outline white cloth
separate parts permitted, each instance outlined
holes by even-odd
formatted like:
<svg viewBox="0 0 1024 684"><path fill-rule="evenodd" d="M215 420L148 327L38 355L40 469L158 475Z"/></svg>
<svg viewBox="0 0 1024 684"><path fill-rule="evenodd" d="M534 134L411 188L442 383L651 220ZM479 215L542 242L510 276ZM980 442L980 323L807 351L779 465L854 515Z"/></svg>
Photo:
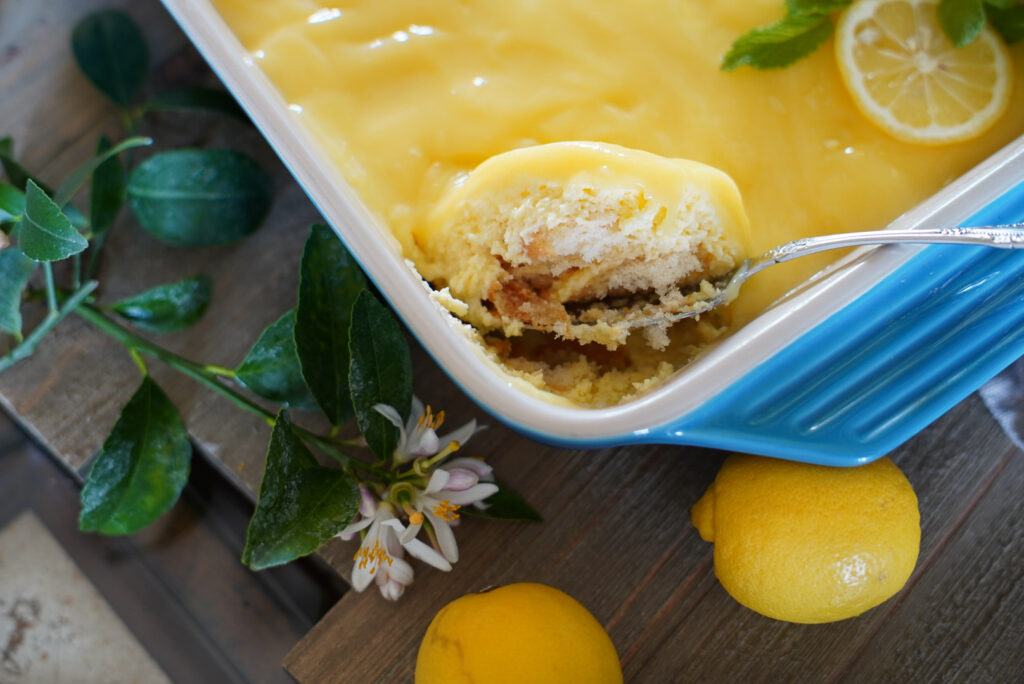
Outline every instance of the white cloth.
<svg viewBox="0 0 1024 684"><path fill-rule="evenodd" d="M983 386L979 392L983 401L1009 437L1019 447L1024 450L1024 356L1015 362Z"/></svg>

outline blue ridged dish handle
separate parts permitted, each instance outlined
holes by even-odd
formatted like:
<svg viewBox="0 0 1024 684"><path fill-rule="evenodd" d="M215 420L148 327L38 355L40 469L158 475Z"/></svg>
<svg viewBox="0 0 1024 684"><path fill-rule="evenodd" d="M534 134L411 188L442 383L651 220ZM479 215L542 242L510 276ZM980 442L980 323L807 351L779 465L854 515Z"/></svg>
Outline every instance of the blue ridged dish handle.
<svg viewBox="0 0 1024 684"><path fill-rule="evenodd" d="M855 465L876 459L903 443L1024 353L1024 252L979 247L931 246L920 252L861 297L805 334L712 399L673 422L637 436L636 441L674 442L747 452L830 465ZM968 219L963 225L1014 223L1024 219L1024 181Z"/></svg>

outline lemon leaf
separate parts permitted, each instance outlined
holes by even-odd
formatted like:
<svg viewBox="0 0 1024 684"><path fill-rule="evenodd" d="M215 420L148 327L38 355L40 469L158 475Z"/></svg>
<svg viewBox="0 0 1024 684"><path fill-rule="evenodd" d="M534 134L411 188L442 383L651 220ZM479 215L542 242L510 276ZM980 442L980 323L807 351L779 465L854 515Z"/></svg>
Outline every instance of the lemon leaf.
<svg viewBox="0 0 1024 684"><path fill-rule="evenodd" d="M197 321L205 311L211 297L212 283L208 276L201 275L168 284L157 286L139 294L116 302L110 308L121 316L130 321L137 327L151 332L162 333L172 332L188 327Z"/></svg>
<svg viewBox="0 0 1024 684"><path fill-rule="evenodd" d="M351 399L358 425L368 445L379 459L388 459L397 445L399 437L397 428L373 407L379 403L393 407L405 421L409 416L413 392L412 382L413 378L411 354L400 324L387 308L368 291L364 291L357 296L352 308L349 338L349 384Z"/></svg>
<svg viewBox="0 0 1024 684"><path fill-rule="evenodd" d="M726 71L731 71L744 64L759 69L771 69L785 67L810 54L829 38L833 30L833 24L828 16L815 13L811 14L795 14L791 13L775 24L755 29L740 37L733 45L722 61L721 68Z"/></svg>
<svg viewBox="0 0 1024 684"><path fill-rule="evenodd" d="M293 429L286 413L282 410L277 416L268 447L266 463L256 508L247 530L242 562L255 571L286 563L313 552L347 526L356 514L360 496L357 484L352 477L340 470L320 466Z"/></svg>
<svg viewBox="0 0 1024 684"><path fill-rule="evenodd" d="M146 376L138 389L125 407L90 468L86 483L81 492L80 529L110 535L131 534L151 523L172 507L177 500L188 478L192 449L187 432L177 411L169 399L150 377Z"/></svg>

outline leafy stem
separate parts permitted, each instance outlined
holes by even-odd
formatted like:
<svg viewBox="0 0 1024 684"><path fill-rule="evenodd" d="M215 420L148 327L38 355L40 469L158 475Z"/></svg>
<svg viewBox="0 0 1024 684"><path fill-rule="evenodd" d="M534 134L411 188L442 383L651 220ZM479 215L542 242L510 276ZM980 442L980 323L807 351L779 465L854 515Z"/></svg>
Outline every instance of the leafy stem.
<svg viewBox="0 0 1024 684"><path fill-rule="evenodd" d="M33 353L39 341L58 323L69 313L78 307L98 285L98 281L89 281L69 295L58 309L50 311L41 323L33 330L31 334L4 356L0 358L0 373Z"/></svg>
<svg viewBox="0 0 1024 684"><path fill-rule="evenodd" d="M132 351L154 357L210 389L219 393L240 408L261 417L270 425L274 424L276 415L218 380L219 376L233 376L235 372L217 366L201 365L184 358L139 336L115 322L91 304L83 303L76 309L76 313L94 326ZM315 445L348 469L357 469L380 476L388 476L387 471L344 454L331 440L294 425L293 430L302 437Z"/></svg>
<svg viewBox="0 0 1024 684"><path fill-rule="evenodd" d="M49 262L43 262L43 269L45 277L46 296L48 311L51 316L56 313L58 309L52 264Z"/></svg>

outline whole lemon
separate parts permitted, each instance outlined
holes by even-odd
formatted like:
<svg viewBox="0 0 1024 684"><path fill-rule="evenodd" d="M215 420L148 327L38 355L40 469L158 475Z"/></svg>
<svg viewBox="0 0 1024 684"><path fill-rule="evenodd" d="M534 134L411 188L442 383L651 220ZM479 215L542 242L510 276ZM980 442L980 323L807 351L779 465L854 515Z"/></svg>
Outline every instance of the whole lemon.
<svg viewBox="0 0 1024 684"><path fill-rule="evenodd" d="M920 522L916 496L906 476L887 458L854 468L836 468L741 455L727 457L711 486L691 510L691 520L704 540L714 542L714 568L721 585L741 604L771 618L800 623L830 622L855 616L891 597L906 583L916 563L920 544Z"/></svg>
<svg viewBox="0 0 1024 684"><path fill-rule="evenodd" d="M416 663L415 680L416 684L487 684L516 683L555 684L584 682L596 684L623 682L621 668L615 648L603 627L578 601L558 589L535 583L518 583L459 598L442 608L431 622L421 643Z"/></svg>

